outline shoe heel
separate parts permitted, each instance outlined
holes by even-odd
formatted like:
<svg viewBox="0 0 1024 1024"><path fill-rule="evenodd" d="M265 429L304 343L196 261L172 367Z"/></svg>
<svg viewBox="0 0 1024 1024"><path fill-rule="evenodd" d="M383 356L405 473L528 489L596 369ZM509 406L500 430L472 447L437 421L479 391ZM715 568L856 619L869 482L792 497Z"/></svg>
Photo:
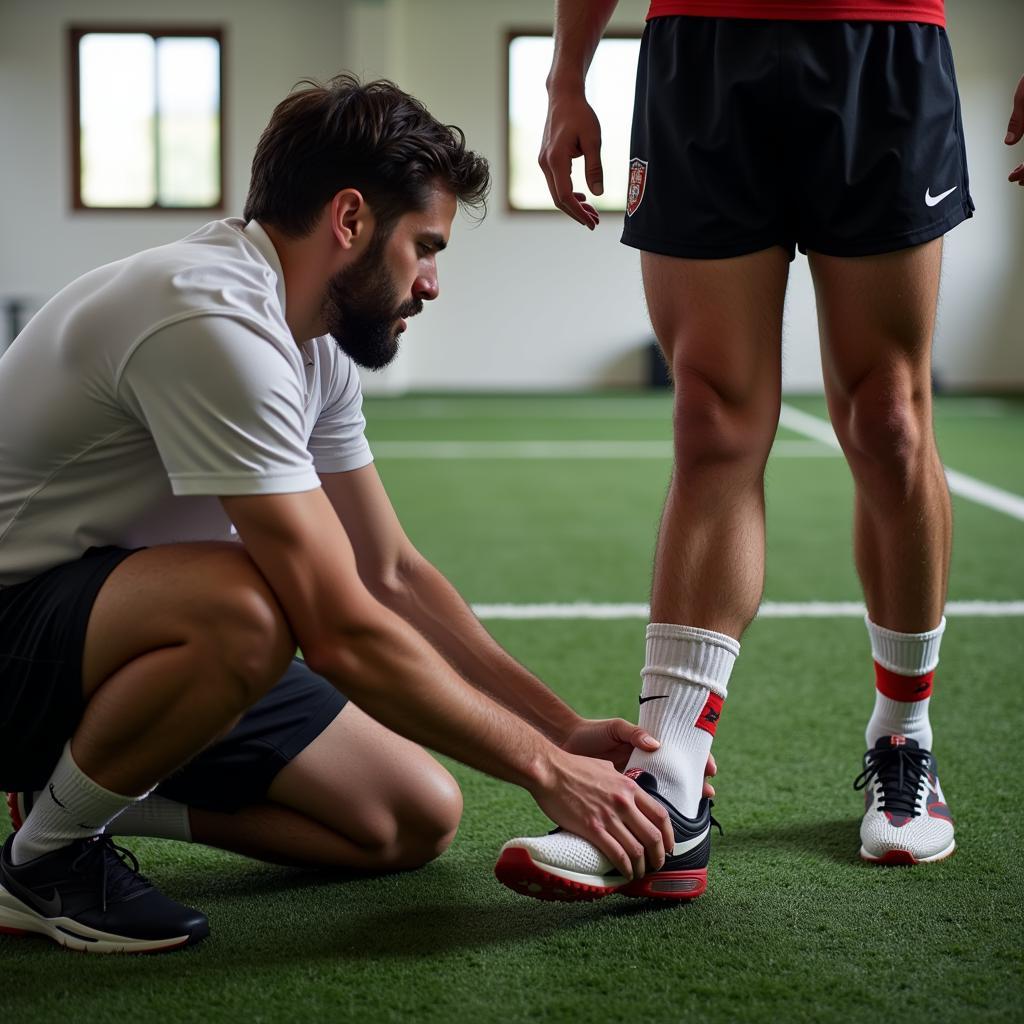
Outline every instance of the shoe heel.
<svg viewBox="0 0 1024 1024"><path fill-rule="evenodd" d="M707 886L707 868L683 871L665 872L655 872L634 881L618 890L621 895L638 898L648 898L668 900L692 900L703 894Z"/></svg>

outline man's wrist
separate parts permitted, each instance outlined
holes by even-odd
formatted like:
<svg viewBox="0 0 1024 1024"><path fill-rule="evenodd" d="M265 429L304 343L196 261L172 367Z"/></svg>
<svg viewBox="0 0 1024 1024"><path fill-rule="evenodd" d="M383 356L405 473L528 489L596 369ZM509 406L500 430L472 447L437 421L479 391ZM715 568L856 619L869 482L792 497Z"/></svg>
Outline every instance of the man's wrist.
<svg viewBox="0 0 1024 1024"><path fill-rule="evenodd" d="M561 67L552 69L547 78L545 84L549 98L559 95L585 95L585 74L582 68L575 68Z"/></svg>

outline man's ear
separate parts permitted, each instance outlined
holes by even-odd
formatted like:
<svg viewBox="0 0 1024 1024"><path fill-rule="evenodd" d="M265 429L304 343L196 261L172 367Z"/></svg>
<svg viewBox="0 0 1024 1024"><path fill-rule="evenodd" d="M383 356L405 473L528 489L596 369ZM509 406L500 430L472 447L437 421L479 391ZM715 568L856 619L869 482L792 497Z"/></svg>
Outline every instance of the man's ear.
<svg viewBox="0 0 1024 1024"><path fill-rule="evenodd" d="M334 195L329 206L329 215L332 232L339 245L346 250L350 250L372 232L373 218L368 205L360 192L352 188L345 188Z"/></svg>

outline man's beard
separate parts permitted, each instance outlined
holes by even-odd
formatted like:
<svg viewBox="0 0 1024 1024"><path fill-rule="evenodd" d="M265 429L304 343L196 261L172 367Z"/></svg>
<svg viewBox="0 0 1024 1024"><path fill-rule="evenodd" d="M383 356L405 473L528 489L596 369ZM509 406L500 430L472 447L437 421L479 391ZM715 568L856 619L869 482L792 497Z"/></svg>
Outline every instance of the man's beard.
<svg viewBox="0 0 1024 1024"><path fill-rule="evenodd" d="M414 299L399 305L397 289L386 265L384 253L389 234L382 232L372 242L361 258L329 280L323 308L324 322L341 349L359 365L370 370L378 370L388 365L396 356L399 346L398 320L416 315L422 310L422 300Z"/></svg>

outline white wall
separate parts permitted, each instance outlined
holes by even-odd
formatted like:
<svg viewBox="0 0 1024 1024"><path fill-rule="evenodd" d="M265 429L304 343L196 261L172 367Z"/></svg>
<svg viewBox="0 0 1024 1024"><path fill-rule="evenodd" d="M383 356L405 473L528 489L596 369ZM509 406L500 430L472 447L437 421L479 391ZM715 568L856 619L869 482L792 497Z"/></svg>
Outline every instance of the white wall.
<svg viewBox="0 0 1024 1024"><path fill-rule="evenodd" d="M552 0L177 0L173 7L164 0L0 0L0 295L22 294L41 302L69 280L93 266L185 234L204 219L193 215L70 213L65 28L72 21L200 22L221 24L227 29L228 174L227 213L240 213L253 146L274 105L302 76L326 77L345 66L368 75L387 75L424 100L437 117L464 127L472 146L492 159L496 184L488 219L478 227L459 221L449 250L440 258L442 298L412 323L396 367L368 382L370 388L469 389L566 389L637 383L643 372L639 346L650 335L635 252L619 244L620 216L610 214L592 235L558 214L513 215L504 211L503 120L504 39L507 28L550 26ZM962 95L977 216L949 235L936 352L937 373L948 385L965 388L1024 387L1024 289L1019 287L1024 260L1024 192L1005 183L1006 172L1024 156L1024 143L1011 152L1002 145L1012 88L1023 71L1024 5L1018 0L946 0ZM820 388L816 328L806 263L800 256L793 268L787 313L786 380L792 390ZM644 0L620 0L614 26L642 27Z"/></svg>
<svg viewBox="0 0 1024 1024"><path fill-rule="evenodd" d="M248 185L249 166L255 145L274 105L303 77L328 75L337 71L348 35L347 5L329 0L229 0L175 0L174 4L149 0L0 0L0 295L23 295L40 303L73 278L95 266L186 234L210 218L203 214L74 212L70 208L67 25L112 22L219 25L226 29L226 216L240 213Z"/></svg>

